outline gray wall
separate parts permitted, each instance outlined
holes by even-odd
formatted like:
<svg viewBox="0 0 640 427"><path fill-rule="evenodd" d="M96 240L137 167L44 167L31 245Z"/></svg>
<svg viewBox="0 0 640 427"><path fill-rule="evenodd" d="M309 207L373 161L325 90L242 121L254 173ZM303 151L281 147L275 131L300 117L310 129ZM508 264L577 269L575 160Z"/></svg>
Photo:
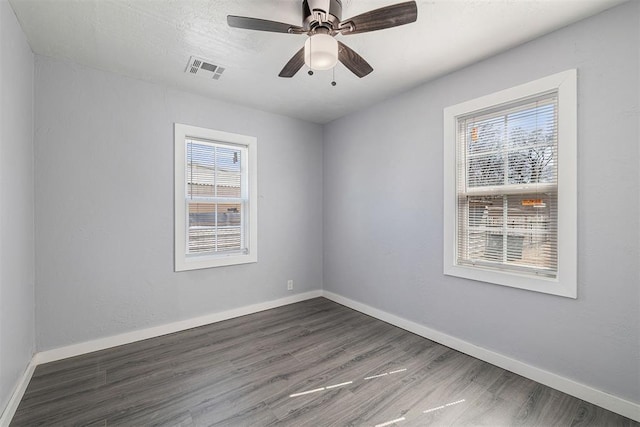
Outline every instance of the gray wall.
<svg viewBox="0 0 640 427"><path fill-rule="evenodd" d="M491 350L635 402L640 402L640 372L639 173L639 32L640 2L633 1L514 49L428 83L409 92L332 123L325 127L324 162L324 242L324 289L411 320ZM571 68L578 68L578 186L578 274L579 286L576 300L457 278L443 276L443 108L461 102Z"/></svg>
<svg viewBox="0 0 640 427"><path fill-rule="evenodd" d="M286 279L293 279L296 293L322 288L322 126L220 102L210 99L36 55L35 92L35 125L36 265L37 347L39 351L293 295L286 290ZM175 273L173 267L173 122L188 124L258 137L258 254L259 263Z"/></svg>
<svg viewBox="0 0 640 427"><path fill-rule="evenodd" d="M4 409L18 381L31 359L34 349L34 222L33 161L33 84L34 57L11 8L6 0L0 0L0 7L0 412Z"/></svg>

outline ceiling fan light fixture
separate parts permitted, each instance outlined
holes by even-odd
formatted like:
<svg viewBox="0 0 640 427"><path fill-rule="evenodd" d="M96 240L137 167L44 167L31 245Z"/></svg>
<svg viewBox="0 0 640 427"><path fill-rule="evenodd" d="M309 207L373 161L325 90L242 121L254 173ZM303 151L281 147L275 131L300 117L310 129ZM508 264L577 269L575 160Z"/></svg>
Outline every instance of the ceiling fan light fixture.
<svg viewBox="0 0 640 427"><path fill-rule="evenodd" d="M338 43L335 38L327 34L314 34L307 38L304 48L304 61L307 66L313 70L328 70L334 67L338 61Z"/></svg>

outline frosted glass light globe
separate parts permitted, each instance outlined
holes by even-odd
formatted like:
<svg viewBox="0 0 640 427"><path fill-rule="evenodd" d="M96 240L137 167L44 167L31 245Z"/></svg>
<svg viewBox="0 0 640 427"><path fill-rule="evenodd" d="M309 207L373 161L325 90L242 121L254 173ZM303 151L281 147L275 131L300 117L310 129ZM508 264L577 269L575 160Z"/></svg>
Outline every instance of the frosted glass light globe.
<svg viewBox="0 0 640 427"><path fill-rule="evenodd" d="M333 37L326 34L314 34L306 39L304 53L304 61L307 66L314 70L327 70L332 68L337 64L338 58L338 41Z"/></svg>

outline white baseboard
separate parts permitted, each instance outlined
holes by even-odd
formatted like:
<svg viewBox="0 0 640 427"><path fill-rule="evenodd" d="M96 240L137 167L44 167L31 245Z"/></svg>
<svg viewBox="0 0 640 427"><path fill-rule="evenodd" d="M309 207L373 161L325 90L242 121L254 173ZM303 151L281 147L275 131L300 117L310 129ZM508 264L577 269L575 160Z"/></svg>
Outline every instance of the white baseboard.
<svg viewBox="0 0 640 427"><path fill-rule="evenodd" d="M23 374L17 382L11 397L0 417L0 427L8 427L16 411L23 396L30 381L34 371L37 365L33 358L27 366Z"/></svg>
<svg viewBox="0 0 640 427"><path fill-rule="evenodd" d="M322 291L322 295L328 299L416 334L472 356L550 387L632 419L640 422L640 405L615 396L542 369L530 365L446 334L398 316L328 291Z"/></svg>
<svg viewBox="0 0 640 427"><path fill-rule="evenodd" d="M164 335L189 329L213 323L258 312L322 296L322 290L316 290L270 301L250 305L230 310L210 314L181 321L102 338L40 352L33 356L37 365L80 355L109 348Z"/></svg>

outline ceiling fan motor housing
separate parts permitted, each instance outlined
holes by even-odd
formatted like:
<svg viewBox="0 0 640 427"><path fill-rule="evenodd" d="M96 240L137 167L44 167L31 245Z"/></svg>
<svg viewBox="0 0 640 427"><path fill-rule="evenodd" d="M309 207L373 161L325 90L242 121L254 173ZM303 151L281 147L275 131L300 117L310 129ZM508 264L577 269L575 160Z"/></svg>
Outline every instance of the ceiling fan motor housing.
<svg viewBox="0 0 640 427"><path fill-rule="evenodd" d="M302 4L303 20L303 27L310 35L316 32L327 33L333 35L338 31L342 17L342 4L340 0L303 0Z"/></svg>

